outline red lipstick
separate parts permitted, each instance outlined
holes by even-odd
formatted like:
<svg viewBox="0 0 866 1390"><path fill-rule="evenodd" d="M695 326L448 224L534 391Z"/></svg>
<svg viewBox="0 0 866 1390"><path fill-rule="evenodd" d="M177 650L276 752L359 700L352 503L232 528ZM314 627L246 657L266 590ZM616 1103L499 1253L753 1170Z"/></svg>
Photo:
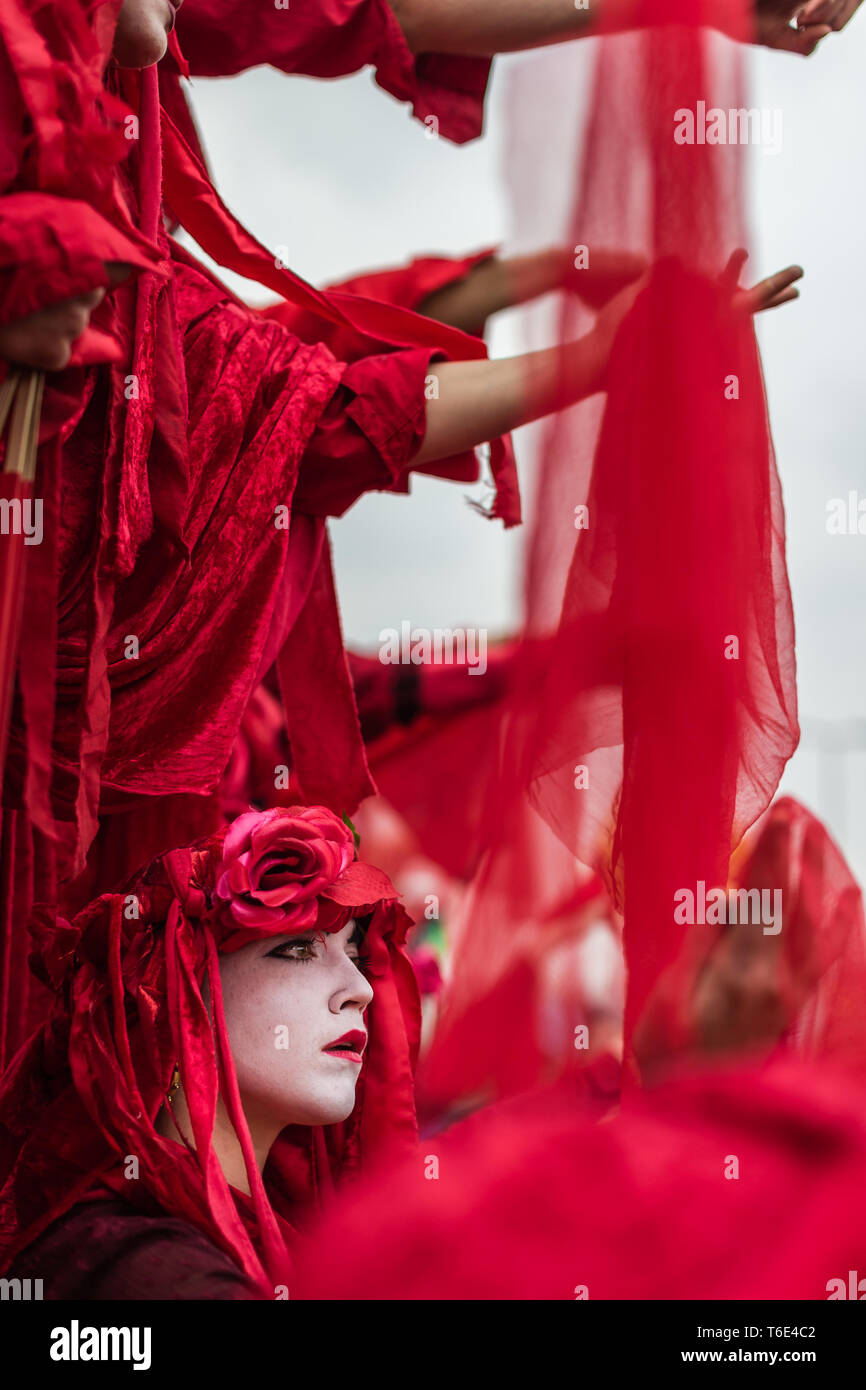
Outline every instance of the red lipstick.
<svg viewBox="0 0 866 1390"><path fill-rule="evenodd" d="M339 1059L345 1060L360 1065L363 1059L362 1055L367 1043L367 1034L360 1030L351 1030L339 1038L324 1046L322 1051Z"/></svg>

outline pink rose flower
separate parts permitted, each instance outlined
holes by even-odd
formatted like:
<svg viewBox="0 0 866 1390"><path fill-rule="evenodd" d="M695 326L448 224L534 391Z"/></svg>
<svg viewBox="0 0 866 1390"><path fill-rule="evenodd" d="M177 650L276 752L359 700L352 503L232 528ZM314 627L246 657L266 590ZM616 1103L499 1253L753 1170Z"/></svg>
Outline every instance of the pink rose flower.
<svg viewBox="0 0 866 1390"><path fill-rule="evenodd" d="M267 928L273 932L310 929L315 923L318 910L316 898L331 886L354 861L354 839L348 827L327 807L276 808L263 812L247 812L234 821L225 838L222 861L216 878L215 899L240 927Z"/></svg>

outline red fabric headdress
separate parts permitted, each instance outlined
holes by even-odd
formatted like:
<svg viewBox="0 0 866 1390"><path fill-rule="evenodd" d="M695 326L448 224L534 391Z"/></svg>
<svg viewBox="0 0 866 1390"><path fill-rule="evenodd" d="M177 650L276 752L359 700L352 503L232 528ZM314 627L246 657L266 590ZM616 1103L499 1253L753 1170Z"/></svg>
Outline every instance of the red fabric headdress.
<svg viewBox="0 0 866 1390"><path fill-rule="evenodd" d="M70 922L46 914L34 916L32 968L57 992L54 1014L15 1057L0 1093L0 1264L3 1268L44 1228L87 1193L118 1194L137 1205L158 1206L199 1226L270 1298L289 1276L287 1240L298 1204L318 1200L337 1175L406 1154L417 1140L411 1087L420 1031L420 1005L412 968L403 948L410 921L385 873L356 861L352 834L333 812L321 807L293 807L243 815L227 832L160 857L127 885L127 892L100 896ZM230 1051L220 991L219 956L265 937L306 929L338 932L352 917L371 914L364 949L376 997L366 1014L370 1039L351 1117L325 1131L289 1126L274 1145L263 1180L257 1169ZM246 1162L252 1200L230 1189L211 1144L218 1092L234 1125ZM154 1125L178 1063L196 1145L193 1152L159 1135ZM123 1165L130 1154L139 1158L140 1181L128 1182ZM214 1019L210 1023L201 988L208 981Z"/></svg>

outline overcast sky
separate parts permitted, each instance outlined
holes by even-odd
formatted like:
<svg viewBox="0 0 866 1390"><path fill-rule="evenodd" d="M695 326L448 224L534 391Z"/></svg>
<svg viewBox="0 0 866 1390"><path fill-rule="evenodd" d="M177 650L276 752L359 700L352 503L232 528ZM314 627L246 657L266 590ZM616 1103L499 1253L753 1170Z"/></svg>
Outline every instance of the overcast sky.
<svg viewBox="0 0 866 1390"><path fill-rule="evenodd" d="M753 50L751 104L783 111L782 151L752 157L754 278L796 261L807 269L800 303L761 317L759 332L787 515L789 568L794 598L803 742L782 784L824 818L860 876L866 879L866 536L830 536L825 530L826 502L856 489L866 499L866 281L862 269L866 215L866 15L862 14L808 60ZM543 94L526 134L539 142L539 162L545 173L573 157L580 92L585 89L593 45L586 40L548 53L498 61L492 86L485 137L461 149L433 139L365 74L328 84L260 69L239 78L194 83L194 105L223 198L265 244L288 247L292 267L316 284L423 252L460 253L492 244L515 245L516 224L502 171L511 83L532 81ZM462 487L417 478L411 497L367 497L345 519L332 524L346 639L360 646L375 646L379 631L407 619L426 626L473 625L506 632L519 616L520 533L481 520L466 504ZM520 348L522 328L513 315L491 337L494 355ZM817 738L862 743L863 751L818 756ZM534 79L526 64L545 64L543 84Z"/></svg>

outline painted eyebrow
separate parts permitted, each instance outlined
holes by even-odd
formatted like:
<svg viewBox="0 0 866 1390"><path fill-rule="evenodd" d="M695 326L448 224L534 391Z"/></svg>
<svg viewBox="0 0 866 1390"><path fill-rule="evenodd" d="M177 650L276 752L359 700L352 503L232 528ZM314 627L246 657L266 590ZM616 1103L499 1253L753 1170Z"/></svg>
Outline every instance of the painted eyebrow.
<svg viewBox="0 0 866 1390"><path fill-rule="evenodd" d="M299 944L311 944L328 935L311 928L309 931L289 937L278 945L271 948L269 954ZM366 923L356 922L354 930L346 942L346 946L355 946L360 948L363 944L366 934ZM326 938L323 943L327 949Z"/></svg>

